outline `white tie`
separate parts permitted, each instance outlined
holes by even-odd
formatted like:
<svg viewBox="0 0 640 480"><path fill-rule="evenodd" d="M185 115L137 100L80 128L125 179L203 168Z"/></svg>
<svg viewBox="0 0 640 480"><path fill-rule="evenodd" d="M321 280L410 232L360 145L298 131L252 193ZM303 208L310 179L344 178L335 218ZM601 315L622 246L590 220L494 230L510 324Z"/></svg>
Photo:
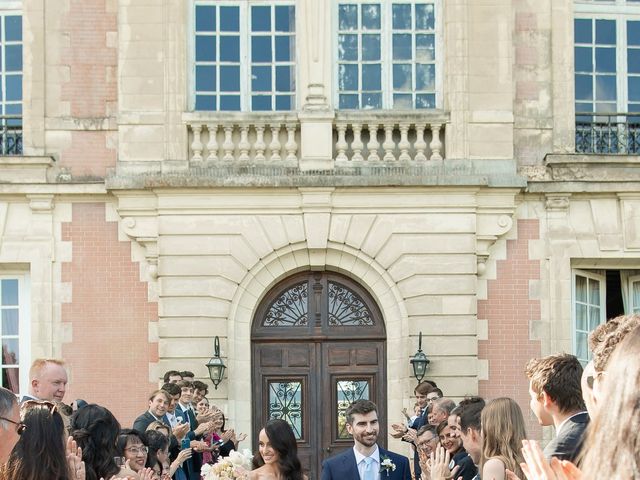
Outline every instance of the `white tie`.
<svg viewBox="0 0 640 480"><path fill-rule="evenodd" d="M369 457L364 458L365 465L363 473L363 480L376 480L377 476L375 471L374 473L373 462L373 458Z"/></svg>

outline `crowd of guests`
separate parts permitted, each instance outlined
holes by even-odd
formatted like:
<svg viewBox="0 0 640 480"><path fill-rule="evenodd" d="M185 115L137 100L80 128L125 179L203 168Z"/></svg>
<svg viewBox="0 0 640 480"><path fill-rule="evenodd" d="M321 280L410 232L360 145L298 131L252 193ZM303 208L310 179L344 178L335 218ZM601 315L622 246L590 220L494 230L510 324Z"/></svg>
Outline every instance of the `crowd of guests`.
<svg viewBox="0 0 640 480"><path fill-rule="evenodd" d="M543 451L535 441L528 441L522 409L513 399L469 397L457 404L430 381L421 382L414 390L416 402L412 416L405 412L407 422L392 425L393 436L411 444L415 456L412 470L406 457L378 447L379 418L376 405L364 399L353 403L346 411L346 427L354 442L354 447L323 462L322 480L367 480L387 477L391 480L449 480L545 480L640 479L640 315L615 317L594 330L589 338L593 359L584 369L575 355L557 354L529 361L522 372L529 380L530 407L541 425L554 425L556 434ZM225 428L224 413L207 402L207 385L193 380L191 372L167 371L163 387L151 393L147 410L136 419L131 429L124 429L106 407L79 401L67 408L62 402L67 380L63 363L56 360L37 360L32 367L29 395L18 401L13 393L0 388L0 480L108 480L129 479L152 480L200 480L201 467L231 453L246 436ZM297 453L297 444L290 426L282 420L271 420L259 434L259 446L249 478L306 480Z"/></svg>

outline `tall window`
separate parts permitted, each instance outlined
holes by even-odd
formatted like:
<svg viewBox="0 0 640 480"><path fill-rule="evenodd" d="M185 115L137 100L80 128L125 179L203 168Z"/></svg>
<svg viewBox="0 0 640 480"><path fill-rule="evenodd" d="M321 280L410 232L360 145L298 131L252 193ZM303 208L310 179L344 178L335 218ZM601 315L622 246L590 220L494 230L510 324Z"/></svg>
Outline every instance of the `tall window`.
<svg viewBox="0 0 640 480"><path fill-rule="evenodd" d="M421 1L379 0L365 3L345 0L337 2L337 68L336 75L338 109L433 109L438 105L437 64L439 54L436 30L437 24L437 6L435 1Z"/></svg>
<svg viewBox="0 0 640 480"><path fill-rule="evenodd" d="M20 154L22 150L21 134L22 116L22 16L14 11L0 10L0 140L1 145L0 154Z"/></svg>
<svg viewBox="0 0 640 480"><path fill-rule="evenodd" d="M195 5L194 60L194 73L193 78L195 110L224 111L286 111L295 109L295 8L292 1L252 2L230 2L196 1Z"/></svg>
<svg viewBox="0 0 640 480"><path fill-rule="evenodd" d="M26 388L28 378L29 358L28 311L28 296L26 279L22 276L0 276L0 339L2 347L0 362L1 377L1 385L17 394L20 392L20 387Z"/></svg>

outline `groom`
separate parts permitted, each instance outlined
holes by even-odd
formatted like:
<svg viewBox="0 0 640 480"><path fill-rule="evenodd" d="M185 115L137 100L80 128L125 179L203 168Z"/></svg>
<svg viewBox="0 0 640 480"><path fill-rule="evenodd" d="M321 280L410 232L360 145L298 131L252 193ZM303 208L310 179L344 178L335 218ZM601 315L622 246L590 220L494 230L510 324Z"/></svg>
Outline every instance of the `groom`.
<svg viewBox="0 0 640 480"><path fill-rule="evenodd" d="M377 407L373 402L366 400L357 400L346 409L346 429L354 437L354 447L323 461L321 480L410 480L411 476L408 458L380 448L377 444L379 429Z"/></svg>

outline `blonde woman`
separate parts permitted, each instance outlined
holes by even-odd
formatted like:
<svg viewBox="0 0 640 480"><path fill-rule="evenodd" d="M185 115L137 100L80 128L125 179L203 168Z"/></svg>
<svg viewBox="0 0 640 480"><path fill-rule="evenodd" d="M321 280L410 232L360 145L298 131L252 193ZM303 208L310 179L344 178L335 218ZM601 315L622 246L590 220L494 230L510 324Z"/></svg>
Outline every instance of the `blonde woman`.
<svg viewBox="0 0 640 480"><path fill-rule="evenodd" d="M520 478L524 478L519 464L525 460L521 454L522 442L526 437L525 423L522 411L517 403L512 398L497 398L486 405L482 412L481 418L482 432L482 448L480 466L482 473L481 478L497 480L506 480L506 469L513 470Z"/></svg>

